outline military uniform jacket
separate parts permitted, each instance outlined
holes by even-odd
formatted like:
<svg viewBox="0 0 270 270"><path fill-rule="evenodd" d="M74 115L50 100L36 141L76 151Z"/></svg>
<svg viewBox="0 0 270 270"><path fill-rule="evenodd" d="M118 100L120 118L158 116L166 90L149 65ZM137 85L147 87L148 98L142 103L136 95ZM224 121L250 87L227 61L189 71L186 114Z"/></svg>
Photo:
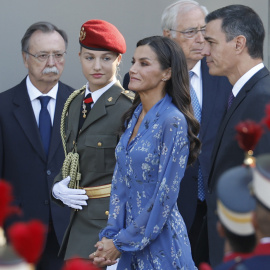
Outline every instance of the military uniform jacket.
<svg viewBox="0 0 270 270"><path fill-rule="evenodd" d="M123 89L119 83L116 83L101 96L94 105L86 118L80 132L78 129L80 115L82 112L82 102L86 91L82 91L70 104L66 118L66 139L67 153L73 150L75 143L79 156L79 163L81 175L80 187L88 187L99 186L112 183L111 182L115 164L115 148L118 142L122 115L131 107L133 94L132 92ZM83 209L78 211L73 210L71 216L70 222L65 234L63 242L60 251L65 253L65 259L68 259L76 255L88 259L89 254L95 251L94 245L99 239L98 235L100 230L106 226L109 207L109 197L96 199L89 199ZM54 181L57 182L63 180L61 171ZM55 200L59 203L62 201Z"/></svg>

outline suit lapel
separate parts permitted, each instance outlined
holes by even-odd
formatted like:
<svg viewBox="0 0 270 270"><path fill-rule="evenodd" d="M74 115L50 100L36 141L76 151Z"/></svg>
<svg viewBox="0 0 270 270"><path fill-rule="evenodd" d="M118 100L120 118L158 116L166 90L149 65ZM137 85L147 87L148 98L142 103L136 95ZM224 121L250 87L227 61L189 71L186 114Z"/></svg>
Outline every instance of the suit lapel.
<svg viewBox="0 0 270 270"><path fill-rule="evenodd" d="M45 161L46 161L46 156L41 140L40 135L34 114L27 90L26 85L26 80L23 80L15 96L14 95L13 103L17 106L14 110L14 115L29 141L29 142L33 147L33 148L41 158Z"/></svg>
<svg viewBox="0 0 270 270"><path fill-rule="evenodd" d="M242 88L237 95L232 104L230 108L227 112L225 116L219 129L212 154L212 169L215 162L216 157L223 135L225 130L230 120L230 119L239 106L241 104L248 94L248 92L252 90L253 86L257 83L257 81L268 74L268 70L266 68L262 68L264 69L259 70L256 74L252 76Z"/></svg>

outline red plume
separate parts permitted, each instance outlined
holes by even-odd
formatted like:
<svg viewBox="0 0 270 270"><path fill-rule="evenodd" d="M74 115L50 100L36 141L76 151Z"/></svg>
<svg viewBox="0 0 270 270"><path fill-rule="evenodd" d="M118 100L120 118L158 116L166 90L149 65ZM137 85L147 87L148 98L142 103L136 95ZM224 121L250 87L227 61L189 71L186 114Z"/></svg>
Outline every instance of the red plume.
<svg viewBox="0 0 270 270"><path fill-rule="evenodd" d="M266 115L264 119L263 118L263 122L268 128L269 130L270 128L270 104L269 104L267 105L266 106L265 111Z"/></svg>
<svg viewBox="0 0 270 270"><path fill-rule="evenodd" d="M14 223L8 230L8 235L11 241L12 245L18 254L24 258L28 263L36 263L40 257L43 247L45 238L46 228L44 224L38 220L33 220L27 223L21 222Z"/></svg>
<svg viewBox="0 0 270 270"><path fill-rule="evenodd" d="M202 264L201 262L198 269L201 270L212 270L211 266L207 263L203 262Z"/></svg>
<svg viewBox="0 0 270 270"><path fill-rule="evenodd" d="M263 127L255 122L251 120L247 120L239 123L235 126L237 133L236 138L240 147L241 148L245 151L248 152L246 151L252 150L253 151L257 144L263 133Z"/></svg>
<svg viewBox="0 0 270 270"><path fill-rule="evenodd" d="M91 262L78 258L74 258L70 260L69 260L62 269L63 270L79 270L77 269L84 270L96 270L101 269L94 266Z"/></svg>
<svg viewBox="0 0 270 270"><path fill-rule="evenodd" d="M13 200L12 187L9 183L3 180L0 180L0 195L1 193L0 200L0 227L2 227L5 219L10 215L15 214L21 214L21 212L19 208L10 205Z"/></svg>

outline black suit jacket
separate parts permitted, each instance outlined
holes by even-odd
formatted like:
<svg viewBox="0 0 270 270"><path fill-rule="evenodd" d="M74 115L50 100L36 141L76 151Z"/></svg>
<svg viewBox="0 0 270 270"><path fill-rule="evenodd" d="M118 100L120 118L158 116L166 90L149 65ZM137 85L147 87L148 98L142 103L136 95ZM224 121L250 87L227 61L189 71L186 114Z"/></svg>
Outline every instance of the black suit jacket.
<svg viewBox="0 0 270 270"><path fill-rule="evenodd" d="M265 67L252 76L242 88L234 100L230 108L227 112L218 131L212 155L212 161L209 182L209 193L207 197L208 212L208 216L207 220L208 224L208 228L210 259L211 266L215 266L221 262L223 254L223 240L218 235L216 229L217 216L216 213L216 193L215 189L217 181L221 174L232 167L243 164L244 156L244 152L238 145L236 138L236 133L235 126L240 122L249 119L259 122L265 115L265 105L270 102L270 78L269 71ZM254 154L256 156L263 153L270 152L270 134L268 130L262 137L255 149Z"/></svg>
<svg viewBox="0 0 270 270"><path fill-rule="evenodd" d="M12 184L15 200L15 204L21 208L23 212L22 220L38 219L48 225L51 213L52 221L59 244L61 244L63 236L69 220L70 210L66 207L61 207L51 202L50 195L50 191L55 177L59 172L64 159L64 154L60 134L60 119L64 104L66 100L73 90L72 88L60 82L57 97L51 141L48 157L48 161L41 140L40 135L26 86L26 78L20 84L0 94L0 177L6 180Z"/></svg>

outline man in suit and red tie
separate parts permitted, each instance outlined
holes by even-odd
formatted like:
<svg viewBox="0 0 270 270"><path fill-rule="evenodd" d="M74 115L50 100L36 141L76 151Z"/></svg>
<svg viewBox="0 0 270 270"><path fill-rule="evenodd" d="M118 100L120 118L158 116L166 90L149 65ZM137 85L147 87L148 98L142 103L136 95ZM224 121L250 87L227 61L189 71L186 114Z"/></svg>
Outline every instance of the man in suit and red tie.
<svg viewBox="0 0 270 270"><path fill-rule="evenodd" d="M241 164L244 158L244 153L238 145L235 137L236 133L235 126L240 122L249 119L260 122L265 114L265 105L270 102L270 77L268 69L263 65L263 44L265 33L262 21L258 15L249 7L242 5L230 5L212 12L206 16L206 26L205 37L206 43L201 53L206 57L206 61L211 75L226 76L233 86L230 105L218 131L212 155L212 162L208 185L208 193L206 197L208 209L207 219L210 263L214 266L221 262L223 253L223 242L216 232L216 227L217 217L215 213L216 209L216 183L218 178L225 170ZM270 136L269 132L265 132L255 149L254 156L270 151Z"/></svg>
<svg viewBox="0 0 270 270"><path fill-rule="evenodd" d="M54 178L59 172L64 159L64 153L60 136L60 119L64 104L69 95L73 92L72 88L58 81L64 68L66 51L68 42L66 33L49 22L38 22L28 28L21 41L23 61L28 71L26 78L18 85L0 94L0 177L11 183L14 189L15 204L21 208L23 213L22 220L38 219L48 226L46 242L37 270L61 269L63 260L57 256L60 245L66 228L68 224L70 211L68 207L61 207L51 202L50 193ZM14 222L10 220L8 224Z"/></svg>

